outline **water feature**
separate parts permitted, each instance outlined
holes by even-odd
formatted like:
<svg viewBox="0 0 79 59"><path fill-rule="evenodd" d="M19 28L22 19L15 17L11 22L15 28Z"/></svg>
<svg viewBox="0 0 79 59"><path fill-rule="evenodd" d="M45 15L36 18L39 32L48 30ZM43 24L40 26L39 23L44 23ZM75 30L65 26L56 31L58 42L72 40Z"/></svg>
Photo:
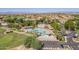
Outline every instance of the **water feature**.
<svg viewBox="0 0 79 59"><path fill-rule="evenodd" d="M29 32L34 32L38 34L39 35L46 35L50 33L45 29L43 28L33 28L35 29L29 28L31 29L26 29L28 33Z"/></svg>

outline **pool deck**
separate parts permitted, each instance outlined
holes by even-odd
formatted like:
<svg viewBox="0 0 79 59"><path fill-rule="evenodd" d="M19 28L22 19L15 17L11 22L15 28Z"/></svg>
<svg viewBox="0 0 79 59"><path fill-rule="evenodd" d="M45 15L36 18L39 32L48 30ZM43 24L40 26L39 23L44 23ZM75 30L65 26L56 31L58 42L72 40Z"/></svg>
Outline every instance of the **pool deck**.
<svg viewBox="0 0 79 59"><path fill-rule="evenodd" d="M46 35L42 36L39 36L37 39L41 41L58 41L55 36L51 35L52 36Z"/></svg>

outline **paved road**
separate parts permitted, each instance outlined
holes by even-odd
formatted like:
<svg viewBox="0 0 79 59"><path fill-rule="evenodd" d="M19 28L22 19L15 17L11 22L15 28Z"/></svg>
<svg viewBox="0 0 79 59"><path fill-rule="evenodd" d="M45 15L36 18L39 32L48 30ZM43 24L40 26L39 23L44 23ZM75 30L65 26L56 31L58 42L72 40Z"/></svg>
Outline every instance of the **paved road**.
<svg viewBox="0 0 79 59"><path fill-rule="evenodd" d="M79 50L79 46L78 48L79 43L74 42L72 39L73 38L68 38L67 41L67 43L65 43L75 50Z"/></svg>
<svg viewBox="0 0 79 59"><path fill-rule="evenodd" d="M68 45L72 48L74 49L72 50L79 50L79 46L78 48L79 43L74 42L72 39L73 38L69 38L68 37L67 42L61 42L57 41L59 42L55 41L42 41L44 44L44 49L45 47L50 48L56 48L57 47L62 48L61 45Z"/></svg>

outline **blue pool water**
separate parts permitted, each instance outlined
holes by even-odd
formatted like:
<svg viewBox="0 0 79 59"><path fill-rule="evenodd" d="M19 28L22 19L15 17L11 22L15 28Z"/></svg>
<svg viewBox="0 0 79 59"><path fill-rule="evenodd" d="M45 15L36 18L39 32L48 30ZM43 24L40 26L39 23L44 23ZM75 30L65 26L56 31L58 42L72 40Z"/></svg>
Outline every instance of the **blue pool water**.
<svg viewBox="0 0 79 59"><path fill-rule="evenodd" d="M49 33L44 29L42 28L35 28L33 29L25 29L29 32L34 32L38 34L39 35L45 35Z"/></svg>

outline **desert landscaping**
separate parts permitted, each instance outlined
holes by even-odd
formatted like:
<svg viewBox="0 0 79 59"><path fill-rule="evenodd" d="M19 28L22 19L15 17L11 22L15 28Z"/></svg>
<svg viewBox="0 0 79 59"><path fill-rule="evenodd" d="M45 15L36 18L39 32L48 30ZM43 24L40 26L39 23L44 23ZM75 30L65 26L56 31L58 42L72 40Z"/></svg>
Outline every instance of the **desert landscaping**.
<svg viewBox="0 0 79 59"><path fill-rule="evenodd" d="M73 50L79 49L79 39L78 41L79 35L79 14L71 14L67 13L69 14L63 13L37 13L35 14L0 14L0 49L3 50L9 50L7 49L16 50L49 50L58 49L56 50L62 49L60 50L65 49Z"/></svg>

